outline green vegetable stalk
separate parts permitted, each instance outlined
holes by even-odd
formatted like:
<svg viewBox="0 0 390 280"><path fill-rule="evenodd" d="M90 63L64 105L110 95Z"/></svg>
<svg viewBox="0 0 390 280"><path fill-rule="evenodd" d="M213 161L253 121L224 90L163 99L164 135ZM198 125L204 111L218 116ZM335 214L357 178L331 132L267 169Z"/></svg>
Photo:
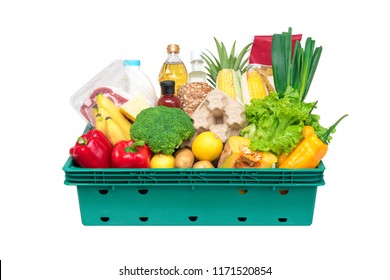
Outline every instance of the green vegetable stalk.
<svg viewBox="0 0 390 280"><path fill-rule="evenodd" d="M320 59L322 51L322 46L315 48L315 41L310 36L306 40L304 50L302 47L300 41L296 41L293 56L291 56L292 50L292 30L290 27L288 31L280 34L274 34L272 41L272 64L274 76L275 88L279 95L283 96L288 87L291 87L299 92L299 97L301 101L304 101L306 97L316 71L318 63Z"/></svg>

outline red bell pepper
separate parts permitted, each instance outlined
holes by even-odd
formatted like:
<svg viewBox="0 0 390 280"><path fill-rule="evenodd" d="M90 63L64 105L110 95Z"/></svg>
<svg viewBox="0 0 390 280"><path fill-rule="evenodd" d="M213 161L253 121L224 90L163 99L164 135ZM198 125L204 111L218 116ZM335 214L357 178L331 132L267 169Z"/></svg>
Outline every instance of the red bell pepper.
<svg viewBox="0 0 390 280"><path fill-rule="evenodd" d="M115 144L112 153L111 159L112 167L117 168L150 168L150 164L152 153L148 145L143 142L145 141L140 141L134 142L134 140L130 140L128 141L124 140Z"/></svg>
<svg viewBox="0 0 390 280"><path fill-rule="evenodd" d="M76 163L80 166L86 168L107 168L111 167L111 161L112 145L106 137L100 130L93 129L79 137L75 145L69 151L70 155L74 161Z"/></svg>

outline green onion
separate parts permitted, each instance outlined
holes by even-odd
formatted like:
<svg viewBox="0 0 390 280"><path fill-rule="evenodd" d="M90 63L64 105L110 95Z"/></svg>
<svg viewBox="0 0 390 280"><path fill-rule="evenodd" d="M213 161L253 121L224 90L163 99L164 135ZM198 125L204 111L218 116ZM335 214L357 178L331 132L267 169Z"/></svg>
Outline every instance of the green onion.
<svg viewBox="0 0 390 280"><path fill-rule="evenodd" d="M286 32L283 33L284 44L285 48L284 55L286 59L285 68L286 66L286 76L287 80L286 83L287 87L290 86L291 86L291 78L290 80L291 74L290 76L291 63L292 43L292 31L291 26L286 34Z"/></svg>
<svg viewBox="0 0 390 280"><path fill-rule="evenodd" d="M322 51L322 47L315 48L315 42L311 37L307 38L304 50L299 41L296 41L294 51L292 56L292 30L290 26L288 32L284 32L281 34L274 34L272 40L272 66L274 78L275 89L279 96L283 98L286 89L290 86L299 92L300 99L303 103L306 97L315 73Z"/></svg>
<svg viewBox="0 0 390 280"><path fill-rule="evenodd" d="M322 47L317 47L315 50L310 62L310 70L308 74L307 82L305 86L305 89L302 95L301 101L305 101L304 100L310 87L312 81L318 64L322 51Z"/></svg>
<svg viewBox="0 0 390 280"><path fill-rule="evenodd" d="M272 38L272 66L274 78L274 83L276 92L278 93L281 98L284 94L287 88L289 80L288 76L290 75L289 70L290 61L289 60L289 55L286 56L287 50L290 49L288 45L288 33L284 33L280 34L274 34Z"/></svg>
<svg viewBox="0 0 390 280"><path fill-rule="evenodd" d="M291 69L292 69L291 74L291 86L294 88L298 88L299 82L301 78L300 73L301 75L302 61L302 49L300 43L300 41L296 41L295 45L294 52Z"/></svg>

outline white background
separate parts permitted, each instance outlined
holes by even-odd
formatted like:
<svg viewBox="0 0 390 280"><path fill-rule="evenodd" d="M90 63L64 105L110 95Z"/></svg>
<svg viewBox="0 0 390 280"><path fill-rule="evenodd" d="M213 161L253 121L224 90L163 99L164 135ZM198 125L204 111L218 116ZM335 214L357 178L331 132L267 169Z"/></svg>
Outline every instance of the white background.
<svg viewBox="0 0 390 280"><path fill-rule="evenodd" d="M337 5L304 1L117 1L16 1L0 2L0 49L1 133L0 250L3 279L125 279L118 275L118 270L125 265L129 267L188 267L210 269L214 266L272 266L273 274L267 279L389 279L388 261L389 251L390 196L388 175L389 85L389 16L384 6L385 1L338 1ZM249 42L253 35L269 35L285 31L291 26L294 32L313 37L324 50L308 97L309 101L319 100L317 113L321 114L323 125L328 126L345 113L350 114L339 126L324 161L327 168L325 174L326 185L318 189L313 225L309 227L86 227L81 224L75 187L65 185L62 167L68 156L68 151L86 125L69 103L70 96L114 59L140 58L145 73L156 83L159 69L166 56L166 45L172 43L180 43L182 60L188 65L191 48L206 48L214 50L213 35L230 46L235 39L239 47ZM190 279L182 276L176 279Z"/></svg>

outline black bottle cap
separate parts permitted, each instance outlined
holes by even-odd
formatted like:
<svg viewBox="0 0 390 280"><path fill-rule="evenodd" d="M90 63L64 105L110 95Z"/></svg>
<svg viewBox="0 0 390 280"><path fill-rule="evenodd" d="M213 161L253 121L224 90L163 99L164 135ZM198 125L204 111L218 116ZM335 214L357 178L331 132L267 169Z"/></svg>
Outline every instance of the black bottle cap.
<svg viewBox="0 0 390 280"><path fill-rule="evenodd" d="M161 90L161 94L174 94L175 92L175 81L171 80L164 80L166 81L161 81L160 84Z"/></svg>

